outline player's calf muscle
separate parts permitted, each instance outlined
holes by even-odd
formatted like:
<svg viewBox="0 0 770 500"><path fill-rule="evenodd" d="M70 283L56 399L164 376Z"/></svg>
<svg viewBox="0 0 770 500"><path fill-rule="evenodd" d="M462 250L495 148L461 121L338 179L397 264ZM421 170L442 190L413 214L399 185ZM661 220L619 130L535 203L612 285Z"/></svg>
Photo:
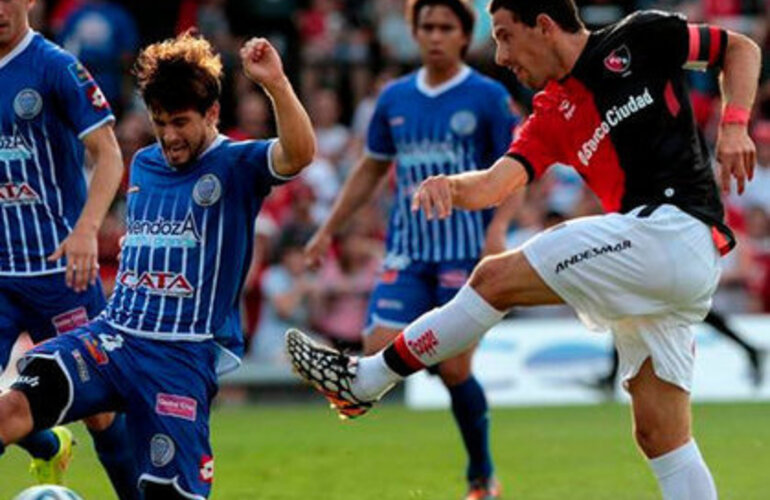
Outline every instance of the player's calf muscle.
<svg viewBox="0 0 770 500"><path fill-rule="evenodd" d="M11 390L0 395L0 439L5 445L17 442L32 431L33 427L33 422L29 404L24 394L15 390Z"/></svg>

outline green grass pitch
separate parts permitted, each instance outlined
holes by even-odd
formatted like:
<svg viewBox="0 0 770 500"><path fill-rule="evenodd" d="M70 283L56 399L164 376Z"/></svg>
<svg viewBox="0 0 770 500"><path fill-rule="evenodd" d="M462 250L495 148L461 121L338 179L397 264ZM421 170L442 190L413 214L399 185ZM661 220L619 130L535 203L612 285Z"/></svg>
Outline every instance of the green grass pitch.
<svg viewBox="0 0 770 500"><path fill-rule="evenodd" d="M463 476L464 459L450 413L446 411L413 412L397 405L386 405L356 422L341 422L320 404L272 407L221 408L213 413L212 429L216 468L213 499L218 500L434 500L460 499L465 488ZM610 404L599 406L552 408L495 409L492 413L493 450L506 499L639 500L659 498L654 478L631 441L628 407ZM770 403L754 404L712 404L695 406L696 436L715 476L723 500L770 499ZM80 424L73 426L80 442L67 483L87 500L110 500L114 497L93 453L90 440ZM10 499L31 483L25 454L13 446L0 461L0 500Z"/></svg>

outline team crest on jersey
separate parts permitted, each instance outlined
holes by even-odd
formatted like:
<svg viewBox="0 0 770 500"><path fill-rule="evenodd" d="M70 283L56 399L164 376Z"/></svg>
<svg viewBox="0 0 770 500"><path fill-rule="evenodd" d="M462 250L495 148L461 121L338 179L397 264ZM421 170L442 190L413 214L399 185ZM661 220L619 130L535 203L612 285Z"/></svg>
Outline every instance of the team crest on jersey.
<svg viewBox="0 0 770 500"><path fill-rule="evenodd" d="M471 111L463 110L453 114L450 120L450 127L457 135L471 135L476 130L477 124L477 118Z"/></svg>
<svg viewBox="0 0 770 500"><path fill-rule="evenodd" d="M615 73L625 73L630 68L631 60L631 55L630 51L626 45L622 45L622 46L613 50L604 60L605 67L609 70Z"/></svg>
<svg viewBox="0 0 770 500"><path fill-rule="evenodd" d="M198 205L206 207L214 204L220 199L222 192L222 188L221 183L217 176L210 174L206 174L197 181L193 189L193 199Z"/></svg>
<svg viewBox="0 0 770 500"><path fill-rule="evenodd" d="M40 112L42 110L43 102L41 95L35 90L30 88L25 88L16 95L13 102L14 111L21 119L30 120L36 117Z"/></svg>
<svg viewBox="0 0 770 500"><path fill-rule="evenodd" d="M166 434L156 434L151 438L150 447L150 455L153 466L158 467L163 467L169 464L173 459L175 455L175 445L173 440Z"/></svg>
<svg viewBox="0 0 770 500"><path fill-rule="evenodd" d="M36 191L26 182L20 183L10 183L0 184L0 205L26 205L40 202L40 197Z"/></svg>
<svg viewBox="0 0 770 500"><path fill-rule="evenodd" d="M79 62L73 62L68 67L68 71L75 81L79 86L83 86L94 80L92 76L86 68Z"/></svg>
<svg viewBox="0 0 770 500"><path fill-rule="evenodd" d="M122 272L118 278L118 282L122 285L135 290L141 289L145 290L148 294L168 296L183 298L191 297L195 290L184 275L170 272L158 271L146 271L138 275L135 271L128 270Z"/></svg>

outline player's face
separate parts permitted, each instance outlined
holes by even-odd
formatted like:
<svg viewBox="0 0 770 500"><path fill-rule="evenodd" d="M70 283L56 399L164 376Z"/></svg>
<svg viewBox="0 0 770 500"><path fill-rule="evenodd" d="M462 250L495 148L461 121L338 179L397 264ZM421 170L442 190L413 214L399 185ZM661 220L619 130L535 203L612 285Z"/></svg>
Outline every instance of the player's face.
<svg viewBox="0 0 770 500"><path fill-rule="evenodd" d="M161 145L166 160L172 167L181 167L196 159L208 146L216 132L216 123L218 115L218 105L214 104L204 115L196 110L191 109L169 113L163 110L154 110L151 115L156 136Z"/></svg>
<svg viewBox="0 0 770 500"><path fill-rule="evenodd" d="M462 51L470 42L469 36L464 33L460 20L449 7L441 5L425 6L420 9L414 33L415 39L419 47L423 63L427 66L443 67L456 64L462 60Z"/></svg>
<svg viewBox="0 0 770 500"><path fill-rule="evenodd" d="M555 57L550 38L539 24L529 27L523 23L514 21L512 13L506 9L500 8L493 15L493 36L496 46L495 60L498 65L506 67L512 71L520 82L530 88L537 90L542 89L553 78L557 61Z"/></svg>
<svg viewBox="0 0 770 500"><path fill-rule="evenodd" d="M34 4L34 0L0 0L0 53L3 54L11 49L24 35L28 26L28 13Z"/></svg>

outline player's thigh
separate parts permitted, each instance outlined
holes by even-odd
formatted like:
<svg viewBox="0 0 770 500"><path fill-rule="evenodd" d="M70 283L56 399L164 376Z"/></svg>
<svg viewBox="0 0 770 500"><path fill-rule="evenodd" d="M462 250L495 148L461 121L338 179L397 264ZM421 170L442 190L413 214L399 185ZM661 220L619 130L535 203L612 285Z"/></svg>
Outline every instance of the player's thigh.
<svg viewBox="0 0 770 500"><path fill-rule="evenodd" d="M642 365L636 376L627 382L628 389L631 396L635 438L647 457L654 458L674 450L686 444L691 439L691 417L689 393L682 388L660 378L655 372L653 358L648 358Z"/></svg>
<svg viewBox="0 0 770 500"><path fill-rule="evenodd" d="M19 362L19 375L12 387L24 393L29 402L36 430L81 419L98 413L117 409L122 406L122 400L114 382L113 371L117 362L111 364L99 345L98 330L89 329L90 325L49 340L29 350Z"/></svg>
<svg viewBox="0 0 770 500"><path fill-rule="evenodd" d="M91 284L82 292L76 292L66 285L64 272L50 275L21 280L18 293L23 298L28 314L23 328L29 332L34 342L38 342L85 325L92 318L96 317L106 305L100 279L95 284Z"/></svg>
<svg viewBox="0 0 770 500"><path fill-rule="evenodd" d="M213 479L213 455L210 443L209 419L211 402L217 390L215 369L217 349L213 342L190 343L184 342L160 342L131 338L135 365L138 371L134 381L135 390L129 395L126 408L126 422L131 436L141 484L169 486L185 498L208 497Z"/></svg>
<svg viewBox="0 0 770 500"><path fill-rule="evenodd" d="M535 270L521 250L517 249L487 257L481 260L474 270L469 281L469 285L494 307L499 310L507 310L515 306L549 305L563 303L562 298Z"/></svg>

